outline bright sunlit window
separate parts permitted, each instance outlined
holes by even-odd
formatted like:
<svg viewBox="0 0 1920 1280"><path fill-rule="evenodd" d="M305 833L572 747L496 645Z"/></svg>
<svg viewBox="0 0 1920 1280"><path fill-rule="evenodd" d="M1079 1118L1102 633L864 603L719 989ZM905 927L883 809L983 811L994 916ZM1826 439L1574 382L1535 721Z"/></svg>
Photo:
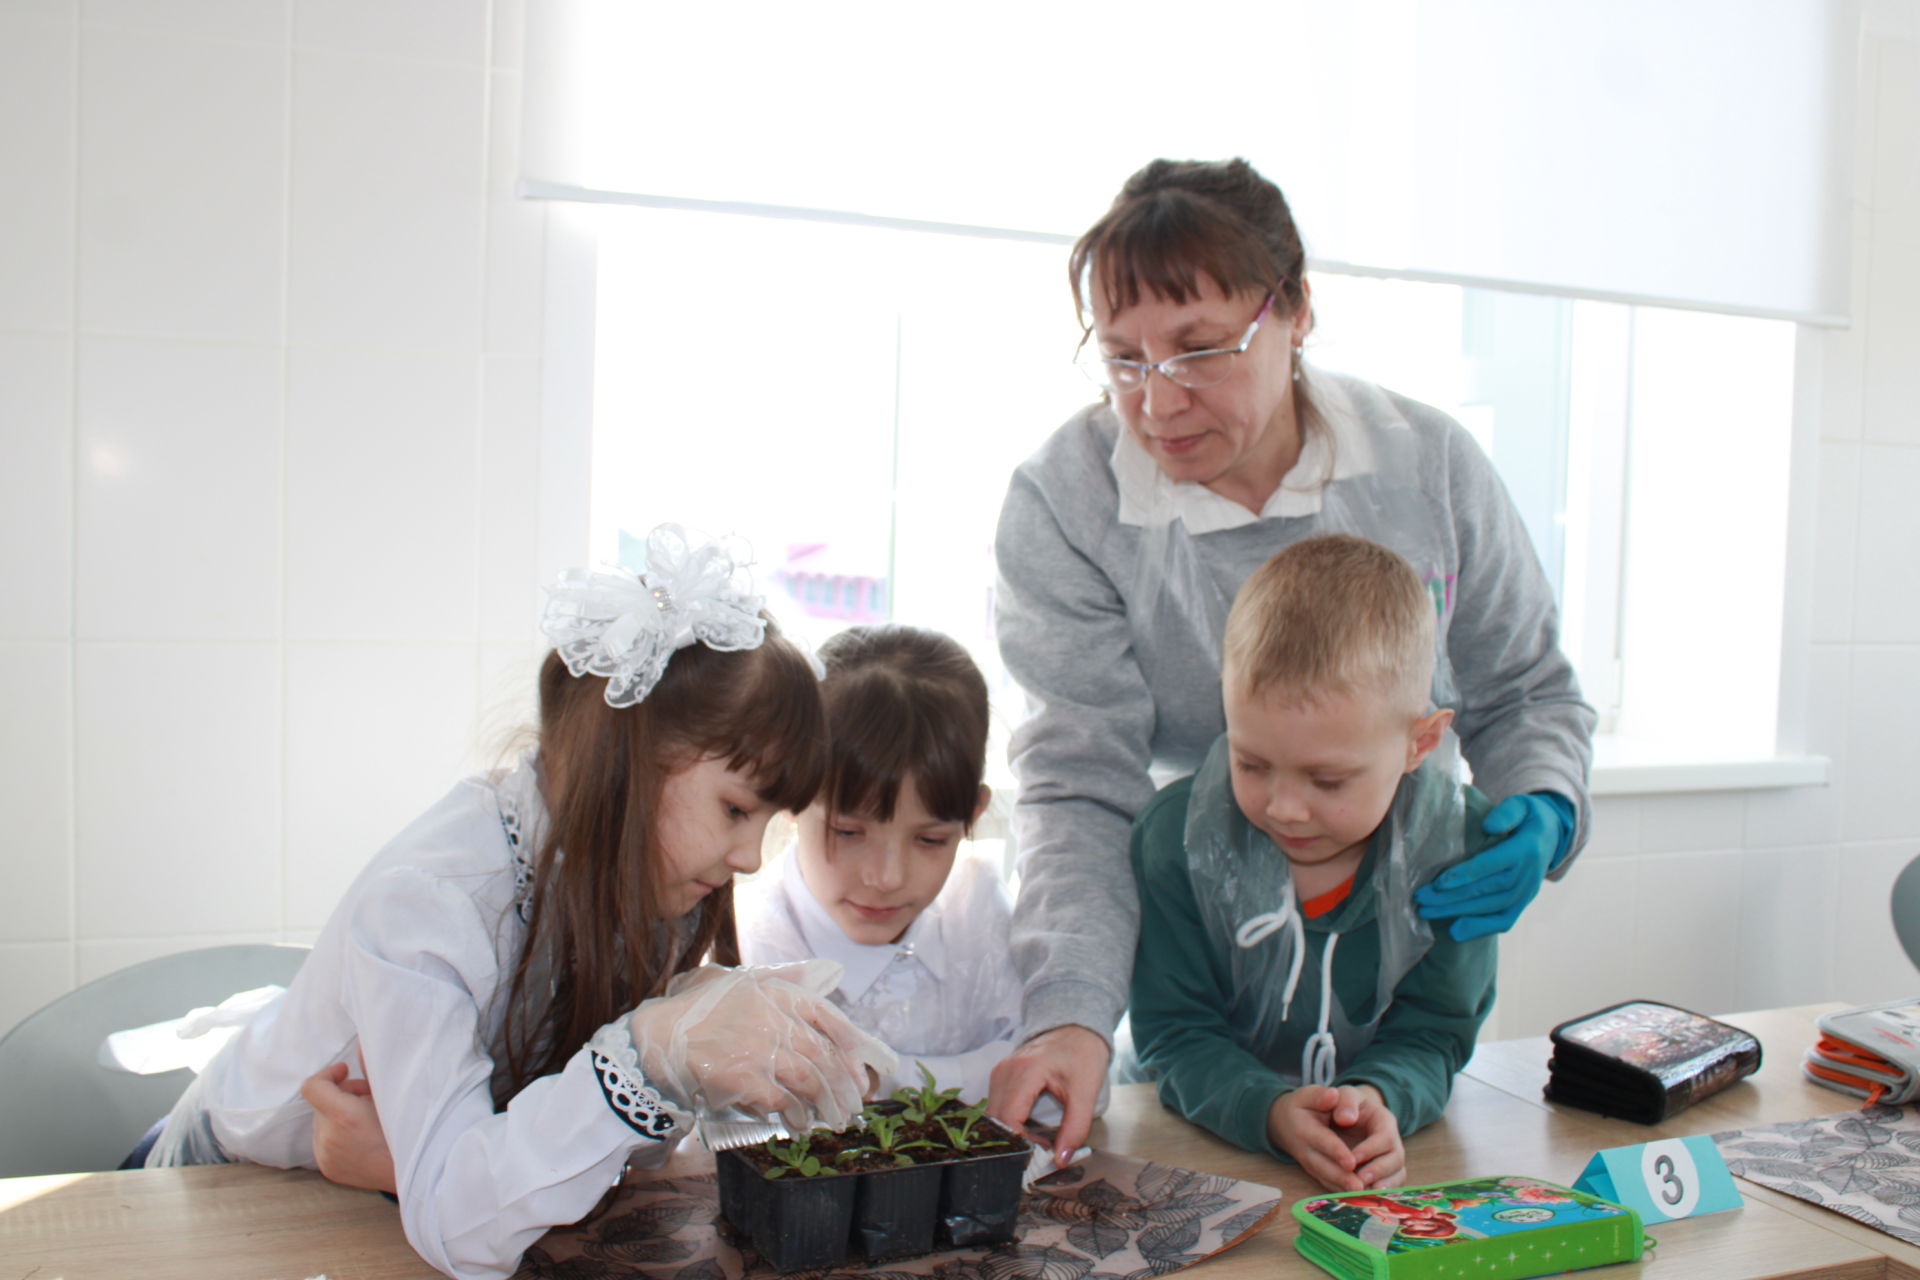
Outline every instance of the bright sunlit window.
<svg viewBox="0 0 1920 1280"><path fill-rule="evenodd" d="M993 530L1010 471L1093 394L1071 362L1077 340L1061 245L625 206L598 210L593 532L595 555L616 560L662 518L748 538L782 623L815 643L848 624L892 619L943 630L966 644L990 679L1001 735L1020 709L992 642ZM1563 607L1564 642L1607 732L1666 739L1679 736L1763 756L1774 748L1794 326L1786 323L1320 272L1311 276L1317 324L1308 359L1365 377L1452 414L1477 438L1505 479Z"/></svg>

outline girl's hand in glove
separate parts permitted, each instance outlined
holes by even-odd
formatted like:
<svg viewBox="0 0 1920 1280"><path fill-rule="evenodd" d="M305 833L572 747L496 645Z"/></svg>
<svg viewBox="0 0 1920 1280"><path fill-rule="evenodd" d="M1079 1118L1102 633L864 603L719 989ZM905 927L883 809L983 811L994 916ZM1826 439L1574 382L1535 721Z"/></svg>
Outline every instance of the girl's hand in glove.
<svg viewBox="0 0 1920 1280"><path fill-rule="evenodd" d="M643 1002L630 1016L629 1028L645 1080L673 1105L708 1115L732 1107L766 1118L776 1114L795 1133L819 1124L838 1129L850 1123L860 1110L871 1069L884 1073L895 1069L897 1056L883 1043L858 1028L825 998L839 983L842 967L833 961L815 960L793 965L740 968L706 966L675 977L665 996Z"/></svg>

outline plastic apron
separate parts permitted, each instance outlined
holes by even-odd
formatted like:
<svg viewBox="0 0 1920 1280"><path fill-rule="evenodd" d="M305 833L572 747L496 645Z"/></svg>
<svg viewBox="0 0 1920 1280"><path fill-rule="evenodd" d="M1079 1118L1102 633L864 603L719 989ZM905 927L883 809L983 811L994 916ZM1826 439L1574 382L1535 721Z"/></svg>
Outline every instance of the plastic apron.
<svg viewBox="0 0 1920 1280"><path fill-rule="evenodd" d="M1335 996L1332 975L1340 935L1329 932L1319 962L1307 964L1306 930L1287 860L1278 846L1244 818L1232 797L1228 747L1224 737L1216 742L1192 785L1185 836L1188 873L1209 946L1231 956L1232 1002L1226 1016L1240 1045L1283 1076L1291 1086L1329 1083L1371 1040L1397 986L1433 946L1434 934L1415 909L1413 891L1463 856L1465 801L1460 784L1446 772L1425 766L1404 778L1372 843L1371 856L1380 960L1369 1016L1357 1021Z"/></svg>

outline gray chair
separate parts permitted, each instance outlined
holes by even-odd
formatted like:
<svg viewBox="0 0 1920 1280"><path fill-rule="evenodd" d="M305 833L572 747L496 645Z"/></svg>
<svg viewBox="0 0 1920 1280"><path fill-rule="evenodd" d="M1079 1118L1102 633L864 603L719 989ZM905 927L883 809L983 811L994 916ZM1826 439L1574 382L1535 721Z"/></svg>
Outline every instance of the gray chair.
<svg viewBox="0 0 1920 1280"><path fill-rule="evenodd" d="M194 1007L218 1004L233 993L269 984L287 985L309 952L307 947L248 944L215 947L163 956L113 972L52 1001L0 1038L0 1177L116 1169L152 1125L169 1111L192 1077L185 1069L149 1076L135 1075L99 1066L98 1049L108 1033L182 1015Z"/></svg>
<svg viewBox="0 0 1920 1280"><path fill-rule="evenodd" d="M1891 895L1891 912L1896 935L1904 951L1916 967L1920 967L1920 856L1916 856L1901 872L1894 883Z"/></svg>

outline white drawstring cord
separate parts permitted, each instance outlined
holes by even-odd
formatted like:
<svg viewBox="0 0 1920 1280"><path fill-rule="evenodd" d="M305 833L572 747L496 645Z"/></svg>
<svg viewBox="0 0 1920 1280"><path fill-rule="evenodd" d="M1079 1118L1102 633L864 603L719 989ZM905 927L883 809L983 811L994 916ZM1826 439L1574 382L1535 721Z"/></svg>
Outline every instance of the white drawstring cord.
<svg viewBox="0 0 1920 1280"><path fill-rule="evenodd" d="M1289 880L1284 889L1282 904L1278 910L1251 917L1240 926L1235 935L1237 945L1243 949L1250 949L1290 924L1295 932L1295 941L1283 994L1282 1021L1287 1018L1302 969L1305 945L1304 926L1296 904L1294 884Z"/></svg>
<svg viewBox="0 0 1920 1280"><path fill-rule="evenodd" d="M1333 1000L1332 971L1333 957L1339 934L1330 931L1325 945L1322 962L1322 997L1318 1030L1307 1042L1303 1050L1301 1076L1303 1084L1331 1085L1337 1070L1337 1045L1329 1030L1331 1004Z"/></svg>

